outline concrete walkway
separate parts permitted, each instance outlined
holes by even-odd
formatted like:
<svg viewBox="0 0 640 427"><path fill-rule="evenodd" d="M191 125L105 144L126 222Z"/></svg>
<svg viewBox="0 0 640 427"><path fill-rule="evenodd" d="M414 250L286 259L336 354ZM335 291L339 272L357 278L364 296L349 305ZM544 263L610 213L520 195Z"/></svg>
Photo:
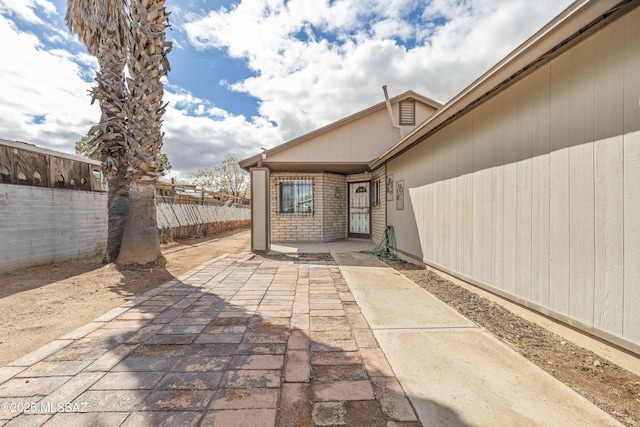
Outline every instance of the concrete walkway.
<svg viewBox="0 0 640 427"><path fill-rule="evenodd" d="M0 424L39 426L76 425L123 426L265 426L346 425L350 426L563 425L617 425L615 420L493 338L416 285L376 259L357 251L373 247L368 241L347 241L327 244L274 247L279 254L262 257L244 254L219 257L100 317L85 326L0 369ZM331 253L336 263L326 256L282 255L290 253Z"/></svg>

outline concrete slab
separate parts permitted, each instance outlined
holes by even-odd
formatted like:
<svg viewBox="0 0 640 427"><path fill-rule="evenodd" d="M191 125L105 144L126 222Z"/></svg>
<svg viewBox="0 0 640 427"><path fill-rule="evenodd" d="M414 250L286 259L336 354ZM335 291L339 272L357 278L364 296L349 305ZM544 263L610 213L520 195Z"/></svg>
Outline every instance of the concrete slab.
<svg viewBox="0 0 640 427"><path fill-rule="evenodd" d="M474 327L475 324L421 288L415 286L411 288L389 289L369 289L351 290L354 296L370 326L374 329L423 328L464 327Z"/></svg>
<svg viewBox="0 0 640 427"><path fill-rule="evenodd" d="M271 244L271 252L280 253L290 254L301 253L310 253L314 254L325 253L329 253L329 250L325 244L321 242L302 242L298 243L287 243Z"/></svg>
<svg viewBox="0 0 640 427"><path fill-rule="evenodd" d="M375 334L404 389L412 402L421 421L424 426L480 426L543 425L582 426L589 425L608 426L621 425L607 414L486 333L478 329L455 330L447 329L431 330L375 330Z"/></svg>
<svg viewBox="0 0 640 427"><path fill-rule="evenodd" d="M417 286L401 274L390 268L381 261L370 255L361 253L332 253L332 256L338 265L343 276L347 282L351 290L364 289L390 289L413 288Z"/></svg>

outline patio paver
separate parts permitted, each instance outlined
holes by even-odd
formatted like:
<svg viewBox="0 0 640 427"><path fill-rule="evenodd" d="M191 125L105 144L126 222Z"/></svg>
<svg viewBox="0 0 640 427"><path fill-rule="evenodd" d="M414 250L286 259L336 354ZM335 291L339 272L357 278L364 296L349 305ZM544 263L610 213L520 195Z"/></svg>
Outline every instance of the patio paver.
<svg viewBox="0 0 640 427"><path fill-rule="evenodd" d="M64 337L2 368L0 398L2 402L28 404L29 413L3 405L0 424L45 426L94 424L120 426L139 425L263 426L364 425L419 425L416 414L389 366L339 269L330 258L309 256L261 258L247 253L219 257L107 313Z"/></svg>

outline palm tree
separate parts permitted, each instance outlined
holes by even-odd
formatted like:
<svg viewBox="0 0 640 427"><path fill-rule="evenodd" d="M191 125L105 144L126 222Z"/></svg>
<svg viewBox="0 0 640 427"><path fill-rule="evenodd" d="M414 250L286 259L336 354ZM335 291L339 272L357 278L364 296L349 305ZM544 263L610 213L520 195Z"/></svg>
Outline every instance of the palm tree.
<svg viewBox="0 0 640 427"><path fill-rule="evenodd" d="M128 26L125 0L100 1L90 0L68 0L65 20L70 30L77 35L90 54L97 58L100 68L96 75L97 86L92 89L92 104L97 98L101 108L101 122L90 129L89 134L93 150L102 162L102 167L108 181L108 234L106 252L104 262L109 263L117 258L120 248L128 206L129 181L126 175L127 169L126 153L128 149L126 130L125 88L124 71L126 63L126 54Z"/></svg>
<svg viewBox="0 0 640 427"><path fill-rule="evenodd" d="M161 130L162 119L166 106L163 102L163 86L160 79L170 70L167 55L171 49L171 43L166 41L166 31L169 14L164 6L166 0L131 0L129 7L128 64L131 77L126 81L129 92L126 105L129 148L126 153L128 168L127 173L131 178L129 193L129 210L117 263L121 265L143 265L165 262L160 250L155 207L155 183L162 172L159 167L158 158L163 142L163 134Z"/></svg>
<svg viewBox="0 0 640 427"><path fill-rule="evenodd" d="M160 251L155 208L155 182L162 173L156 160L162 145L161 120L166 106L162 104L163 88L160 79L170 70L166 56L171 49L171 43L165 40L165 31L168 26L168 13L164 6L165 0L68 0L66 21L71 31L77 34L90 53L98 58L100 69L96 77L98 85L93 91L93 101L99 100L102 112L101 122L90 130L105 169L109 172L109 238L117 239L116 225L122 238L117 252L107 253L106 261L111 261L116 257L119 265L144 265L164 262ZM124 85L124 69L127 63L130 76ZM115 221L115 214L126 221Z"/></svg>

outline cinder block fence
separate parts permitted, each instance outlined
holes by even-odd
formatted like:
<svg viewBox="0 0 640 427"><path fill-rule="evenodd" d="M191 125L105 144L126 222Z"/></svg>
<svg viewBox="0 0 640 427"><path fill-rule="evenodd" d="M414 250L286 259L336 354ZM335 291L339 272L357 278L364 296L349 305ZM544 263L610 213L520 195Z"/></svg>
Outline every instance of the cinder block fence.
<svg viewBox="0 0 640 427"><path fill-rule="evenodd" d="M105 251L107 234L107 193L101 192L82 191L8 184L0 184L0 239L2 249L0 253L0 271L3 271L101 254Z"/></svg>

